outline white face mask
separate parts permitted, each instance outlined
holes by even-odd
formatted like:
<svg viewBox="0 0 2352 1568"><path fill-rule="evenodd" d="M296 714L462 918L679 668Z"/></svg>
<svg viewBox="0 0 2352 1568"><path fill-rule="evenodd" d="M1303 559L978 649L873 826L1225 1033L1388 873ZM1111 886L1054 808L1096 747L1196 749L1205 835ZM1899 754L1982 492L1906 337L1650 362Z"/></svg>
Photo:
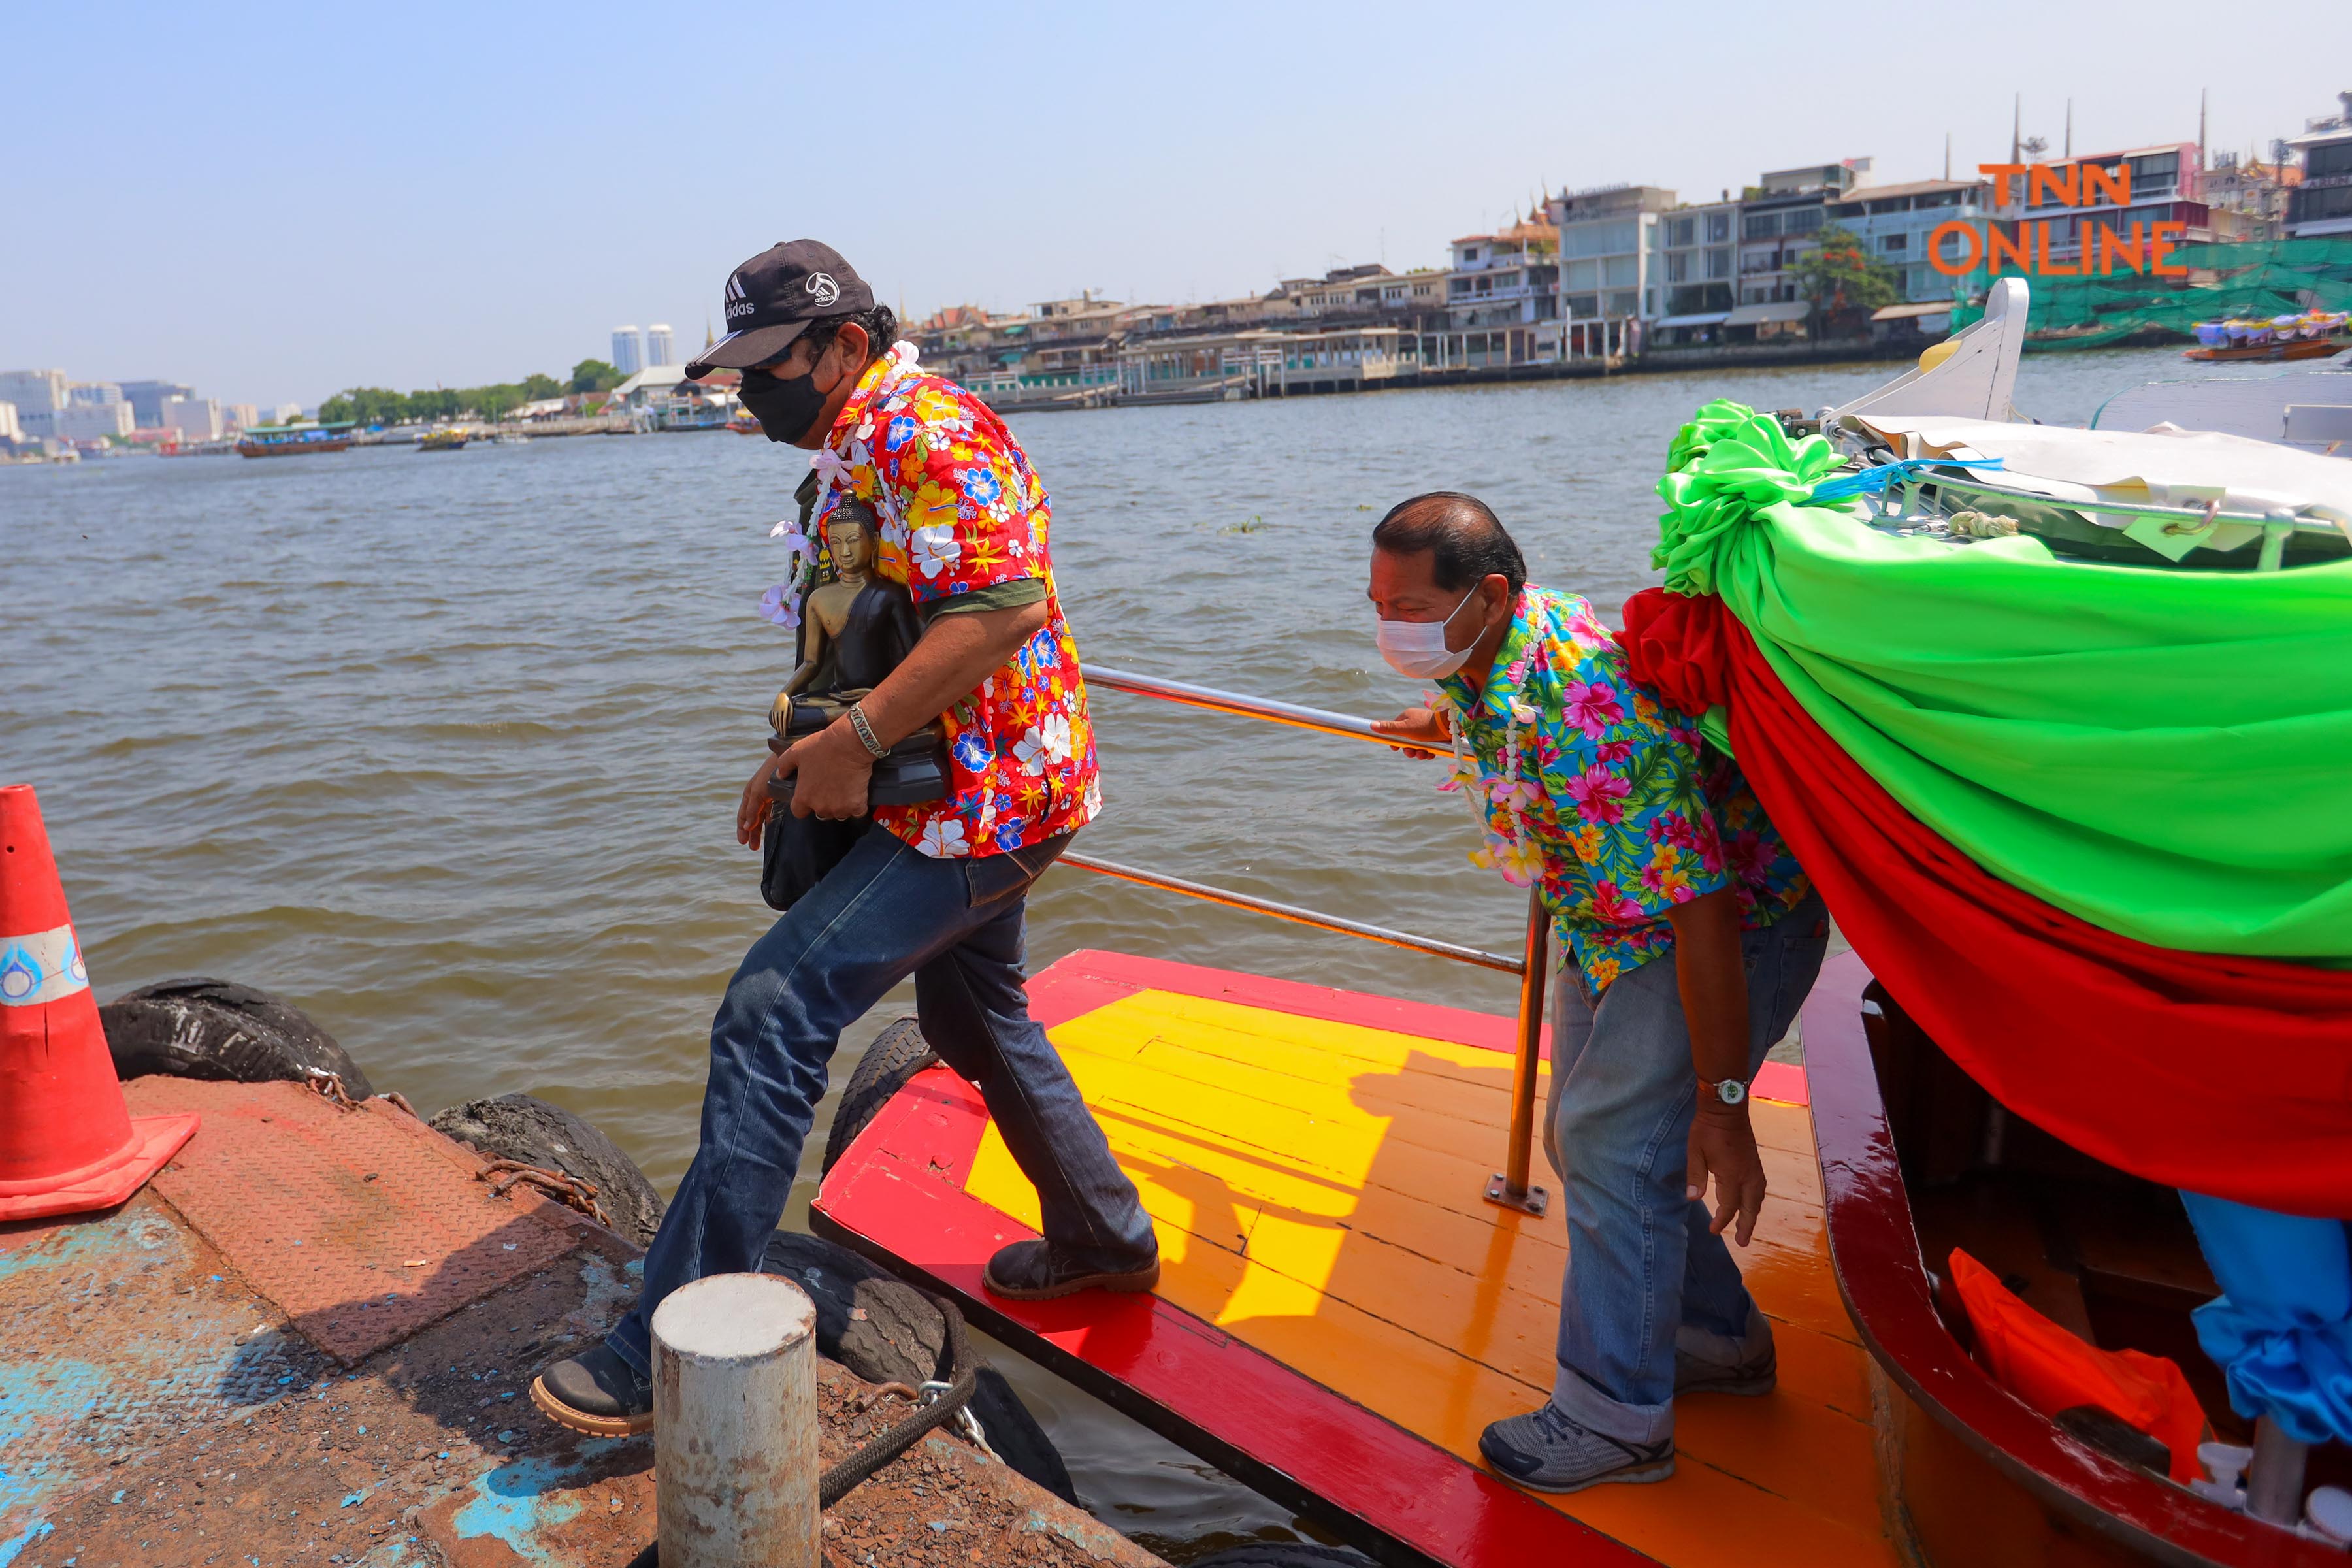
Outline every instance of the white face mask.
<svg viewBox="0 0 2352 1568"><path fill-rule="evenodd" d="M1379 619L1375 641L1385 660L1400 673L1412 679L1439 679L1456 672L1467 659L1472 647L1454 650L1446 647L1446 628L1477 593L1474 586L1444 621L1434 622Z"/></svg>

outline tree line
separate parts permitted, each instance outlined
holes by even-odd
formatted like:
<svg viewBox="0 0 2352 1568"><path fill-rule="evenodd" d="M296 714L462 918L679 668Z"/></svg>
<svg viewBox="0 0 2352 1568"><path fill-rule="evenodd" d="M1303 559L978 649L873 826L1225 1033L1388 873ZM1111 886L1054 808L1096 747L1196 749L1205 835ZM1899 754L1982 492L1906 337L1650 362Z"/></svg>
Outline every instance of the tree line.
<svg viewBox="0 0 2352 1568"><path fill-rule="evenodd" d="M437 388L402 393L380 387L352 387L339 393L320 405L318 416L322 423L352 422L370 426L472 417L490 421L501 418L525 404L563 395L610 391L625 379L608 362L589 358L576 363L567 383L543 374L533 374L518 382L457 389Z"/></svg>

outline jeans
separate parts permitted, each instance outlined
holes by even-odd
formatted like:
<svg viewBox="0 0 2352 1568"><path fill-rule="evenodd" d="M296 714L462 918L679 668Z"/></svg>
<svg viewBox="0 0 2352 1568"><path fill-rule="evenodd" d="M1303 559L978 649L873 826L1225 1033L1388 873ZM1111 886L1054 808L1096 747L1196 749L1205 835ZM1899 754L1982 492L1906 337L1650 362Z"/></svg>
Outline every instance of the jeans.
<svg viewBox="0 0 2352 1568"><path fill-rule="evenodd" d="M1570 1237L1553 1403L1586 1428L1627 1442L1651 1444L1670 1438L1676 1346L1727 1363L1760 1350L1769 1340L1723 1237L1710 1233L1709 1208L1685 1197L1687 1143L1697 1088L1672 951L1618 977L1594 1005L1571 963L1555 980L1551 1094L1545 1148L1563 1183ZM1784 1035L1819 973L1829 932L1826 908L1813 892L1771 926L1742 933L1750 1017L1749 1076Z"/></svg>
<svg viewBox="0 0 2352 1568"><path fill-rule="evenodd" d="M1025 892L1068 840L976 858L932 859L875 826L750 950L729 984L713 1023L698 1150L647 1251L642 1298L606 1341L638 1373L650 1373L649 1317L670 1290L711 1273L754 1271L784 1209L840 1033L911 973L921 1031L946 1065L978 1085L1004 1142L1040 1193L1045 1236L1083 1264L1108 1270L1133 1268L1157 1253L1150 1223L1058 1055L1026 1011L1024 965Z"/></svg>

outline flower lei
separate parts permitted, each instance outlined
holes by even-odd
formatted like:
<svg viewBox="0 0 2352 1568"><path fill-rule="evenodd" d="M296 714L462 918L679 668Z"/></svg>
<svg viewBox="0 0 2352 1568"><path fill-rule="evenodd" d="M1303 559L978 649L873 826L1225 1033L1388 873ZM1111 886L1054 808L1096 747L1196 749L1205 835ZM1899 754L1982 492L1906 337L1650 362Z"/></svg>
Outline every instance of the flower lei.
<svg viewBox="0 0 2352 1568"><path fill-rule="evenodd" d="M779 520L770 530L769 538L783 541L788 553L785 580L766 589L758 605L761 617L787 631L800 626L806 597L829 563L823 542L803 532L795 520ZM873 431L870 414L856 427L846 459L825 444L811 455L810 465L817 475L824 503L819 510L819 521L831 510L839 491L852 486L855 468L872 464L864 438ZM903 374L915 369L919 353L915 344L901 340L886 355L890 366L886 375ZM885 537L904 544L906 531L886 486L881 486Z"/></svg>
<svg viewBox="0 0 2352 1568"><path fill-rule="evenodd" d="M1539 715L1534 706L1515 696L1507 702L1503 740L1493 775L1475 795L1472 788L1480 784L1480 771L1474 749L1465 752L1468 712L1442 691L1430 697L1447 715L1453 765L1451 775L1437 786L1439 791L1462 793L1486 842L1467 857L1474 865L1496 869L1511 886L1526 887L1538 880L1544 865L1541 852L1527 825L1525 812L1538 797L1539 786L1523 772L1522 729L1535 724ZM1531 668L1540 639L1531 635L1519 655L1502 674L1515 690ZM1498 815L1504 828L1495 826Z"/></svg>

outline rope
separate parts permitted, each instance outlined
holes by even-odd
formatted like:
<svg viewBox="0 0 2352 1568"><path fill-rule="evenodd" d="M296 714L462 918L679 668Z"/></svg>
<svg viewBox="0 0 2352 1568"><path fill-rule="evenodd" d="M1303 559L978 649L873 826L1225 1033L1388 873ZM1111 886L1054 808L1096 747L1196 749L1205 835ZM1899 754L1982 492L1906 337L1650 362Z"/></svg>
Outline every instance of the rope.
<svg viewBox="0 0 2352 1568"><path fill-rule="evenodd" d="M1934 467L1959 467L1995 469L2005 468L2003 458L1970 458L1945 456L1899 460L1832 476L1816 485L1808 498L1809 504L1822 504L1865 494L1881 494L1897 481Z"/></svg>
<svg viewBox="0 0 2352 1568"><path fill-rule="evenodd" d="M975 1389L978 1363L970 1352L965 1323L960 1310L950 1301L934 1299L945 1318L950 1363L950 1377L943 1384L926 1384L924 1391L936 1396L824 1472L819 1487L820 1508L830 1509L856 1487L902 1455L925 1436L964 1410Z"/></svg>
<svg viewBox="0 0 2352 1568"><path fill-rule="evenodd" d="M597 1201L597 1187L559 1170L536 1166L510 1158L499 1158L491 1161L476 1172L476 1179L489 1183L492 1196L503 1196L517 1184L528 1184L612 1229L612 1222Z"/></svg>
<svg viewBox="0 0 2352 1568"><path fill-rule="evenodd" d="M975 1391L979 1362L971 1352L964 1319L954 1302L933 1297L945 1320L950 1364L950 1378L924 1384L919 1392L902 1384L885 1384L876 1392L875 1400L887 1394L928 1400L916 1410L870 1439L823 1473L819 1482L819 1508L829 1510L852 1490L901 1456L929 1433L959 1415L965 1433L982 1451L993 1455L966 1405ZM656 1540L630 1560L628 1568L659 1568L659 1547Z"/></svg>

